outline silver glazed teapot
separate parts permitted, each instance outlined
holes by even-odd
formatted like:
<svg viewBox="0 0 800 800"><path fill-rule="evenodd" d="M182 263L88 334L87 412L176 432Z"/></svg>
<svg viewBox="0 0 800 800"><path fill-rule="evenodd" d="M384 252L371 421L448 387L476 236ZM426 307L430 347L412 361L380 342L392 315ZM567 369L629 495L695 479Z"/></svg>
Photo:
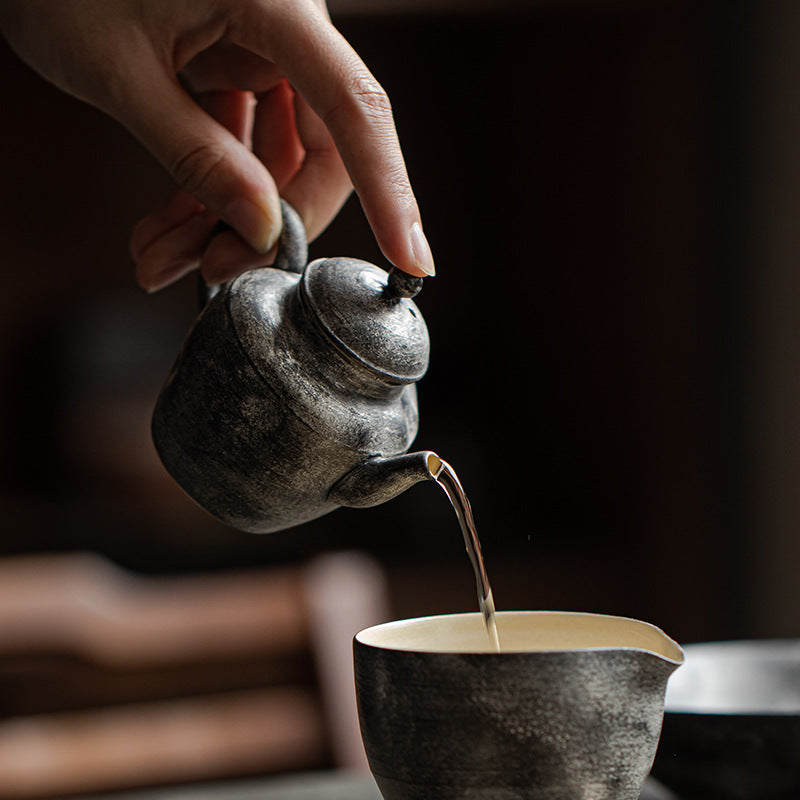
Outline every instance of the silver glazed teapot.
<svg viewBox="0 0 800 800"><path fill-rule="evenodd" d="M421 480L434 478L441 466L438 457L429 451L407 454L419 427L415 382L425 374L429 358L429 337L422 315L411 299L421 288L421 279L351 258L318 259L306 266L307 250L303 223L291 207L283 203L284 225L275 266L246 272L220 288L206 305L189 334L158 399L152 421L153 439L163 464L182 488L200 505L223 522L246 532L268 533L306 522L341 506L368 507L387 501Z"/></svg>

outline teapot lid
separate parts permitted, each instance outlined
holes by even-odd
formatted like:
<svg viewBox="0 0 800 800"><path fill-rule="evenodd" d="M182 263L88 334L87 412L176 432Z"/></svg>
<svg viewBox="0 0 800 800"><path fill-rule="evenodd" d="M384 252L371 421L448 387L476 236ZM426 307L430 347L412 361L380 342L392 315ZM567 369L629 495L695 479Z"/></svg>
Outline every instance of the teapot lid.
<svg viewBox="0 0 800 800"><path fill-rule="evenodd" d="M317 260L308 265L302 278L300 295L307 309L344 355L353 358L388 383L405 384L419 380L427 370L430 346L427 328L420 311L409 298L397 296L387 289L388 273L373 264L353 258L336 257Z"/></svg>

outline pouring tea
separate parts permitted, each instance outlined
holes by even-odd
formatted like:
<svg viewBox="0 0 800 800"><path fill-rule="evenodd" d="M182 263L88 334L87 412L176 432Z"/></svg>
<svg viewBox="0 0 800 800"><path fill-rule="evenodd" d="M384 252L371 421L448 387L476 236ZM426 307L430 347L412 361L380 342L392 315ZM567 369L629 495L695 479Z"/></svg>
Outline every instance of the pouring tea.
<svg viewBox="0 0 800 800"><path fill-rule="evenodd" d="M243 531L265 533L298 525L342 506L365 507L385 502L421 480L436 480L453 504L476 577L481 615L457 615L394 623L362 631L355 639L356 681L362 732L371 767L386 800L418 800L426 797L555 800L577 797L635 800L650 767L660 731L666 680L682 659L680 648L659 630L638 621L595 615L542 612L496 612L469 501L453 468L432 451L408 452L419 428L415 384L428 369L429 341L426 325L413 299L422 280L351 258L323 258L306 265L305 230L295 212L284 204L284 225L276 266L245 272L215 293L196 321L157 401L152 428L156 448L169 472L191 497L220 520Z"/></svg>
<svg viewBox="0 0 800 800"><path fill-rule="evenodd" d="M494 621L494 605L468 500L453 469L431 451L407 452L419 428L415 383L427 372L430 342L424 320L413 300L423 280L352 258L322 258L307 265L306 233L297 212L283 202L284 225L274 267L248 271L214 293L196 321L158 398L152 421L153 438L162 462L179 485L200 505L223 522L246 532L267 533L301 524L341 506L366 507L385 502L421 480L434 480L444 489L454 507L477 580L479 602L491 642L499 649Z"/></svg>

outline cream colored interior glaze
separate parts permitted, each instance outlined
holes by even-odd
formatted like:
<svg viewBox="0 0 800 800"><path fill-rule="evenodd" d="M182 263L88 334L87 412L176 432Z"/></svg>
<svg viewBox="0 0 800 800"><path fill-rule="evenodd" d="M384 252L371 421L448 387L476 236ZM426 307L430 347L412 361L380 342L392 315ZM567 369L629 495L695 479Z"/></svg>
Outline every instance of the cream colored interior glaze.
<svg viewBox="0 0 800 800"><path fill-rule="evenodd" d="M587 613L538 611L505 611L497 613L497 625L503 653L587 650L621 648L648 651L675 663L683 663L682 649L654 625L633 619ZM422 652L493 653L480 613L434 616L391 622L366 629L357 634L356 639L363 644L387 649Z"/></svg>

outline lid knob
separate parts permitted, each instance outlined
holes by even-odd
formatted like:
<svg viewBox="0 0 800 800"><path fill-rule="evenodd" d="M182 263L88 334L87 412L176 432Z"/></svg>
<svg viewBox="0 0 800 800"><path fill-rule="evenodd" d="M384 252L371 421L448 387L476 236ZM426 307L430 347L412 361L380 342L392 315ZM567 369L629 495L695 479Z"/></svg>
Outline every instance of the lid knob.
<svg viewBox="0 0 800 800"><path fill-rule="evenodd" d="M393 266L389 272L386 286L383 295L386 300L390 302L397 302L403 298L413 298L421 291L423 283L423 278L411 275Z"/></svg>

